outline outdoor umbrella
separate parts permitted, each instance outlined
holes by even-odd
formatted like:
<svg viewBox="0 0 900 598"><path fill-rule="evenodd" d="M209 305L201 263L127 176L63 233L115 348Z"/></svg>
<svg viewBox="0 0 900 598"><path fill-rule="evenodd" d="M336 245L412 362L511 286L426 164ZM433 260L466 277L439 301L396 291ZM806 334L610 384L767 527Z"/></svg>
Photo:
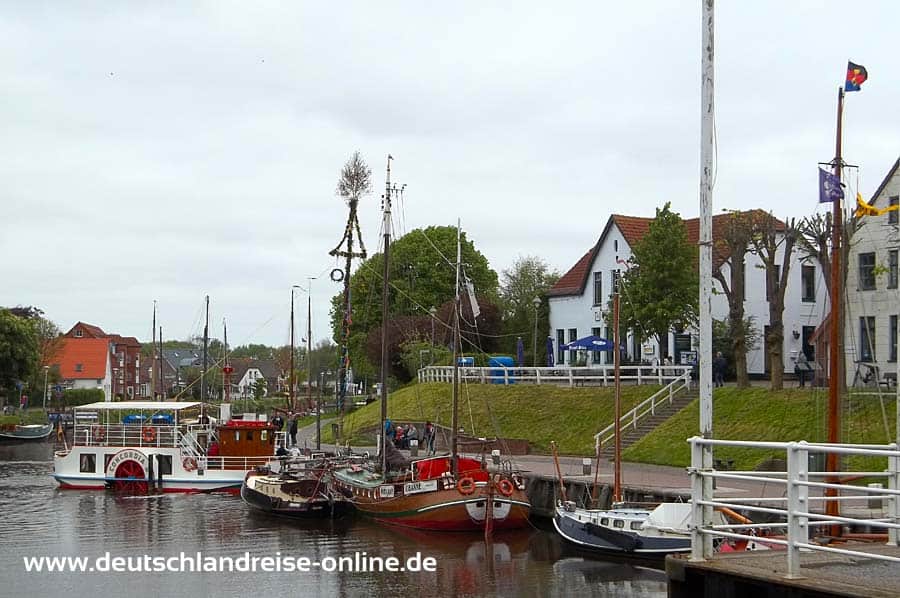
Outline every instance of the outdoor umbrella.
<svg viewBox="0 0 900 598"><path fill-rule="evenodd" d="M594 335L592 335L571 342L561 347L564 350L579 350L577 349L596 351L601 351L612 350L614 346L613 342Z"/></svg>
<svg viewBox="0 0 900 598"><path fill-rule="evenodd" d="M546 343L546 353L547 367L554 367L554 362L553 341L552 337L548 336Z"/></svg>
<svg viewBox="0 0 900 598"><path fill-rule="evenodd" d="M517 361L517 365L522 368L524 364L524 344L522 338L518 336L516 349Z"/></svg>

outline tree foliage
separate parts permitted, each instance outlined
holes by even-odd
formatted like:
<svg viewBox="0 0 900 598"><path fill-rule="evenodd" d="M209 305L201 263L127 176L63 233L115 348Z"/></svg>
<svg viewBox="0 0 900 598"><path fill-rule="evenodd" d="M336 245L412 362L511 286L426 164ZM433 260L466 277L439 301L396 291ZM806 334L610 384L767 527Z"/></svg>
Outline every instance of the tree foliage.
<svg viewBox="0 0 900 598"><path fill-rule="evenodd" d="M684 327L695 323L698 317L699 283L696 269L697 249L688 242L686 229L681 217L670 209L670 204L666 203L664 207L656 210L656 217L650 224L647 234L633 247L627 270L623 275L623 287L620 294L620 326L630 330L642 339L656 337L662 348L666 346L669 331L677 327ZM612 325L612 310L608 309L608 323Z"/></svg>
<svg viewBox="0 0 900 598"><path fill-rule="evenodd" d="M36 379L39 370L41 350L33 319L16 316L9 310L0 308L0 390L6 390L9 396L17 396L17 385Z"/></svg>
<svg viewBox="0 0 900 598"><path fill-rule="evenodd" d="M372 185L371 180L371 170L363 159L358 151L355 151L347 161L342 168L336 191L336 194L343 198L346 202L356 201L363 196L371 192Z"/></svg>
<svg viewBox="0 0 900 598"><path fill-rule="evenodd" d="M521 336L525 345L525 364L535 363L542 364L546 362L546 343L542 341L547 337L549 326L549 306L545 295L560 277L559 272L551 270L545 261L535 256L519 256L510 268L502 271L500 289L500 305L502 312L504 337L500 344L502 350L514 354L516 350L516 337ZM535 299L539 300L537 310L534 306ZM535 347L538 354L536 358L533 354ZM535 332L535 319L537 319L537 332ZM537 344L533 337L537 334Z"/></svg>

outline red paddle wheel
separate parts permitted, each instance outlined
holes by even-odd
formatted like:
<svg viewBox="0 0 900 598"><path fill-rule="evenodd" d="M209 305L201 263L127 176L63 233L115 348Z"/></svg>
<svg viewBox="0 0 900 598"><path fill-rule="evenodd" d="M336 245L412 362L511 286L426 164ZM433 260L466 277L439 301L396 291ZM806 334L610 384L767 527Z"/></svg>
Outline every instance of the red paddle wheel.
<svg viewBox="0 0 900 598"><path fill-rule="evenodd" d="M129 495L143 495L147 494L149 489L144 468L139 462L130 459L122 462L115 470L115 475L114 490L118 493Z"/></svg>

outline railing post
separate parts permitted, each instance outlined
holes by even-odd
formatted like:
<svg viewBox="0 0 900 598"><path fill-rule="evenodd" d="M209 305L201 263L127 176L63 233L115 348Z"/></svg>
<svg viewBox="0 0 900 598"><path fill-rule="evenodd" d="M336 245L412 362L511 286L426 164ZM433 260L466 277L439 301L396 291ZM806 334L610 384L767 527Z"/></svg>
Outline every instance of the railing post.
<svg viewBox="0 0 900 598"><path fill-rule="evenodd" d="M539 385L541 384L540 372L540 368L536 367L535 370L536 384Z"/></svg>
<svg viewBox="0 0 900 598"><path fill-rule="evenodd" d="M706 496L704 480L702 473L702 462L703 448L699 443L700 437L694 437L689 440L691 444L691 465L689 472L691 480L692 494L691 556L690 561L702 561L712 556L704 551L704 534L702 533L704 517L703 513L705 507L699 503L704 500L710 500L711 496Z"/></svg>
<svg viewBox="0 0 900 598"><path fill-rule="evenodd" d="M504 367L503 369L504 375L504 385L508 386L509 384L509 372L508 368Z"/></svg>
<svg viewBox="0 0 900 598"><path fill-rule="evenodd" d="M482 384L486 384L485 369L484 367L483 367L479 369L480 373L480 383Z"/></svg>
<svg viewBox="0 0 900 598"><path fill-rule="evenodd" d="M642 384L642 374L643 366L638 365L636 369L637 373L637 384L640 385Z"/></svg>
<svg viewBox="0 0 900 598"><path fill-rule="evenodd" d="M570 388L574 387L573 368L569 367L571 368L568 368L568 376L569 386Z"/></svg>
<svg viewBox="0 0 900 598"><path fill-rule="evenodd" d="M797 515L798 512L808 512L808 486L797 483L808 481L808 453L805 440L798 443L790 443L787 452L787 539L788 543L787 548L788 571L785 578L796 579L806 577L801 574L800 549L796 544L801 543L805 544L809 542L807 518Z"/></svg>
<svg viewBox="0 0 900 598"><path fill-rule="evenodd" d="M888 485L889 489L896 491L900 489L900 454L897 454L898 446L895 442L890 445L891 450L895 451L895 455L888 457L888 466L889 470ZM892 523L896 525L900 525L900 496L891 493L888 498L888 516ZM896 546L900 545L900 530L893 528L889 528L888 533L888 545Z"/></svg>
<svg viewBox="0 0 900 598"><path fill-rule="evenodd" d="M602 371L603 371L602 385L605 387L608 385L607 378L607 366L604 366Z"/></svg>

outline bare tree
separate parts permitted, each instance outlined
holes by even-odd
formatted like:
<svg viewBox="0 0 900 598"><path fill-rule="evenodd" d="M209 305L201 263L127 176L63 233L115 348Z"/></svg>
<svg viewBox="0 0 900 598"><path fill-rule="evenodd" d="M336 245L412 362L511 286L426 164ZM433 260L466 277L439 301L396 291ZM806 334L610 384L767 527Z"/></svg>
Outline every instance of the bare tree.
<svg viewBox="0 0 900 598"><path fill-rule="evenodd" d="M771 390L783 389L784 361L783 363L784 325L783 318L785 293L789 277L792 255L800 233L796 221L792 218L784 224L769 213L765 218L758 218L751 241L755 253L762 261L766 279L766 288L769 301L769 329L765 336L770 364ZM778 264L778 252L781 252L781 264Z"/></svg>
<svg viewBox="0 0 900 598"><path fill-rule="evenodd" d="M336 191L337 195L345 199L348 203L352 201L358 201L362 196L371 192L372 185L371 180L371 170L363 159L358 151L355 151L347 161L342 168Z"/></svg>
<svg viewBox="0 0 900 598"><path fill-rule="evenodd" d="M719 238L715 240L714 253L722 259L722 266L713 269L713 277L719 282L728 301L729 309L729 325L737 386L742 389L750 386L747 368L747 346L744 303L745 297L745 257L750 248L750 244L754 233L755 221L762 213L758 211L733 211L728 213L724 228ZM728 265L729 273L728 279L723 271L723 265Z"/></svg>

